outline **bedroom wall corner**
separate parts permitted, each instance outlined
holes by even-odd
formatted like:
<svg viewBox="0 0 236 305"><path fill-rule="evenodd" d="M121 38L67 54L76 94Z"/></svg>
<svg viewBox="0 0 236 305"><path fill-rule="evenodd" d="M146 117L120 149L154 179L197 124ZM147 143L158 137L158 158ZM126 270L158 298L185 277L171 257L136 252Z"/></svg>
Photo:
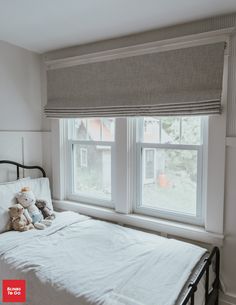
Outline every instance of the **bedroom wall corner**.
<svg viewBox="0 0 236 305"><path fill-rule="evenodd" d="M52 180L53 179L52 172L52 146L51 141L52 137L51 128L51 123L52 125L51 119L46 118L45 114L44 113L44 106L46 105L47 101L47 75L46 66L42 55L40 55L40 59L41 63L40 68L42 69L40 70L41 76L41 109L42 131L42 165L43 167L46 171L47 177L50 179L51 189L53 185Z"/></svg>
<svg viewBox="0 0 236 305"><path fill-rule="evenodd" d="M47 72L45 63L44 59L42 55L40 55L40 68L41 86L41 113L42 127L42 131L52 132L51 131L51 119L47 118L46 117L44 113L44 107L47 103Z"/></svg>

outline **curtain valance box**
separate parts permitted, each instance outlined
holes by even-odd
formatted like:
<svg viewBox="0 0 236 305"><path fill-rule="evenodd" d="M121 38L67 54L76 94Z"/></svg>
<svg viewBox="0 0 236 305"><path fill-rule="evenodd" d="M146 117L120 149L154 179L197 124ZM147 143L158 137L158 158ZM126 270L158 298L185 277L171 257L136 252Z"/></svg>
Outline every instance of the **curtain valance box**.
<svg viewBox="0 0 236 305"><path fill-rule="evenodd" d="M52 70L48 70L47 75L48 100L45 110L46 117L57 118L86 117L107 117L140 116L187 115L200 115L219 114L221 110L221 100L224 57L224 41L207 45L203 45L130 57L80 65Z"/></svg>

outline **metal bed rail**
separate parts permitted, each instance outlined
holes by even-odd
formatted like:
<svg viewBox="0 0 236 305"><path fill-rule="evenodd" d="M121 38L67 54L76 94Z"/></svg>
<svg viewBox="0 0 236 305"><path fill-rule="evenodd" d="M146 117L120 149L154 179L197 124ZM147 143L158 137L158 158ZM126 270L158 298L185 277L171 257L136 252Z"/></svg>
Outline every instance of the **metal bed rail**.
<svg viewBox="0 0 236 305"><path fill-rule="evenodd" d="M181 304L182 305L186 305L189 303L190 305L194 305L195 303L195 293L198 288L198 284L205 274L206 275L205 280L205 305L218 305L219 301L218 299L219 297L219 293L220 281L219 277L220 263L220 252L218 247L214 247L208 258L204 259L204 263L199 272L196 278L193 282L189 284L188 291L184 299ZM212 285L212 289L209 293L209 269L214 260L215 260L215 279Z"/></svg>
<svg viewBox="0 0 236 305"><path fill-rule="evenodd" d="M44 178L45 176L46 178L46 173L44 169L42 167L38 166L27 166L13 161L5 160L0 160L0 164L8 164L15 165L17 169L17 179L21 178L20 177L20 173L19 169L21 168L26 169L36 169L40 170Z"/></svg>

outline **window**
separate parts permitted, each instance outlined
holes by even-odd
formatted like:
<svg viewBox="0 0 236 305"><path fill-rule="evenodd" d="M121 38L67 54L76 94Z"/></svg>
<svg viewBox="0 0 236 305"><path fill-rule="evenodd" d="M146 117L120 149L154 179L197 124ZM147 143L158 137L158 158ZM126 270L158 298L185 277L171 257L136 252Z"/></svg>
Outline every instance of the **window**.
<svg viewBox="0 0 236 305"><path fill-rule="evenodd" d="M107 206L112 206L112 187L111 183L112 171L111 163L114 147L114 142L115 120L110 118L96 119L98 118L92 118L90 119L78 119L68 120L69 156L71 156L69 162L70 171L69 196L72 199Z"/></svg>
<svg viewBox="0 0 236 305"><path fill-rule="evenodd" d="M158 219L177 221L183 223L195 224L204 227L206 231L222 235L223 229L225 150L226 116L223 112L221 116L197 117L159 117L131 118L100 118L55 120L52 125L53 139L53 198L62 201L67 200L86 205L76 205L75 209L83 213L93 216L99 215L105 218L144 227L153 230L152 220L163 230L163 222ZM99 206L110 208L107 212L103 209L98 210ZM121 216L129 213L131 218ZM169 228L172 235L174 230ZM111 214L118 211L120 214Z"/></svg>
<svg viewBox="0 0 236 305"><path fill-rule="evenodd" d="M203 169L205 160L204 155L205 144L204 131L206 119L199 117L146 117L132 119L120 118L116 119L106 118L68 119L68 142L69 170L68 198L78 201L113 208L120 213L136 213L194 223L203 224L204 216L204 200L202 184L205 180Z"/></svg>
<svg viewBox="0 0 236 305"><path fill-rule="evenodd" d="M199 223L203 223L203 219L204 213L203 208L202 184L204 180L203 173L203 145L204 139L203 122L203 118L199 117L165 117L159 118L145 117L137 120L137 143L136 145L138 174L136 203L134 208L136 212L153 216L163 217L178 220L182 220Z"/></svg>

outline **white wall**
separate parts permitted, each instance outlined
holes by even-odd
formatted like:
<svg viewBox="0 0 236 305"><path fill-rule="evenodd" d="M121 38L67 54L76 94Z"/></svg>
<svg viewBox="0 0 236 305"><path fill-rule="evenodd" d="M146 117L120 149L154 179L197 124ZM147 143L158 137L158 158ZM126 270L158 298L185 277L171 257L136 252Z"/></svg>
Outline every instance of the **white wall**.
<svg viewBox="0 0 236 305"><path fill-rule="evenodd" d="M0 103L1 107L0 116L0 130L9 130L40 131L42 128L42 116L41 93L41 64L40 57L32 52L16 47L4 42L0 42Z"/></svg>
<svg viewBox="0 0 236 305"><path fill-rule="evenodd" d="M45 79L43 72L43 68L41 57L37 54L15 46L0 40L0 159L14 160L19 162L23 162L27 165L46 165L50 176L50 153L44 155L42 149L44 141L50 142L49 138L50 134L45 131L47 127L46 122L43 118L42 111L45 100L45 88L41 79ZM13 167L6 167L10 169L6 172L2 170L2 164L0 170L0 180L11 179L15 178ZM43 129L43 122L46 127Z"/></svg>
<svg viewBox="0 0 236 305"><path fill-rule="evenodd" d="M226 164L226 170L225 193L225 213L224 232L225 238L223 246L222 257L222 278L225 285L226 293L234 299L234 303L236 304L236 147L227 146L226 154L227 159Z"/></svg>
<svg viewBox="0 0 236 305"><path fill-rule="evenodd" d="M226 294L230 303L236 304L236 34L233 34L231 41L229 63L228 93L228 102L227 125L227 139L226 156L225 198L224 223L224 233L225 237L222 252L222 277Z"/></svg>

